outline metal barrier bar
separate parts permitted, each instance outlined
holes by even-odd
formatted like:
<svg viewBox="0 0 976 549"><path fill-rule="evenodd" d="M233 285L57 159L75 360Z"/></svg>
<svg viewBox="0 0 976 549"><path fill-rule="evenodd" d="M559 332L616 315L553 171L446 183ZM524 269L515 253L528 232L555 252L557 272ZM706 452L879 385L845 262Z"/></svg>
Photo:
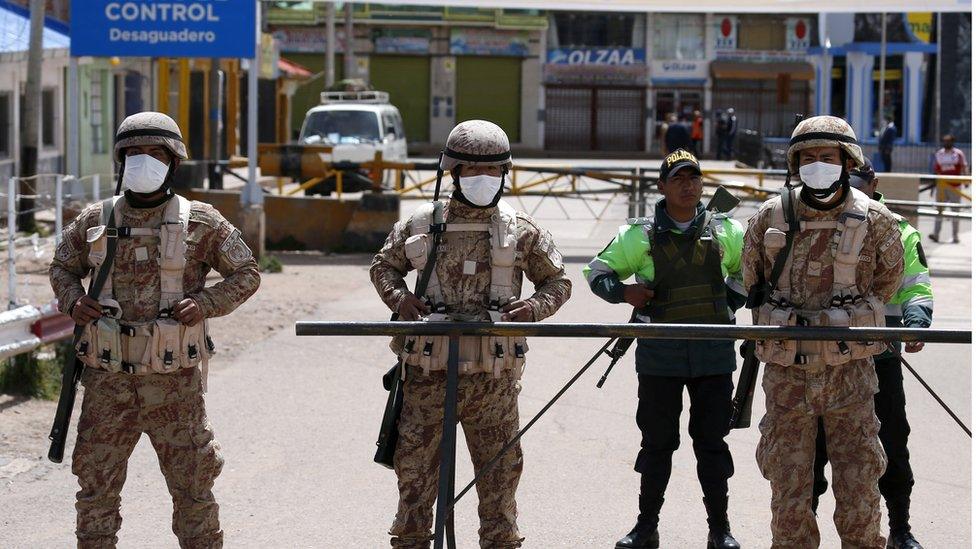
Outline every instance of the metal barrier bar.
<svg viewBox="0 0 976 549"><path fill-rule="evenodd" d="M972 204L945 202L928 202L891 199L885 198L885 205L891 206L892 205L897 206L932 207L952 209L972 209Z"/></svg>
<svg viewBox="0 0 976 549"><path fill-rule="evenodd" d="M455 548L454 524L455 480L459 343L461 336L527 336L560 337L701 339L773 339L865 341L922 341L936 343L972 343L972 332L968 330L937 330L927 329L748 326L670 324L581 324L457 322L363 322L304 321L296 323L296 335L301 336L365 336L432 335L449 337L449 351L446 378L443 431L440 446L439 474L434 536L434 549L443 549L446 540L448 549Z"/></svg>
<svg viewBox="0 0 976 549"><path fill-rule="evenodd" d="M934 343L972 343L972 332L968 330L945 330L912 328L818 327L795 327L742 325L594 323L444 322L359 322L331 321L298 321L296 325L296 336L380 336L413 335L439 336L566 337L606 338L611 337L636 338L714 340L718 339L848 341L918 341Z"/></svg>

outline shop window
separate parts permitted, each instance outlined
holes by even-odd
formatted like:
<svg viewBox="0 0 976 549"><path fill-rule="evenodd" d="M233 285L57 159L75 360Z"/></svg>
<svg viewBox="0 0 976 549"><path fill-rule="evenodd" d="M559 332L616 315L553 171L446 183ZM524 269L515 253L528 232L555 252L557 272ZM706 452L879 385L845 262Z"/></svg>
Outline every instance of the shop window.
<svg viewBox="0 0 976 549"><path fill-rule="evenodd" d="M103 154L106 152L105 147L103 99L103 71L94 71L92 75L89 99L90 105L91 147L92 154Z"/></svg>
<svg viewBox="0 0 976 549"><path fill-rule="evenodd" d="M705 51L705 22L704 15L698 14L654 14L652 17L653 59L704 59Z"/></svg>
<svg viewBox="0 0 976 549"><path fill-rule="evenodd" d="M785 22L781 17L771 16L760 16L739 17L738 38L738 49L745 50L777 51L786 49L786 33Z"/></svg>
<svg viewBox="0 0 976 549"><path fill-rule="evenodd" d="M900 55L888 55L885 60L884 102L883 109L883 117L890 117L894 121L899 138L903 136L905 128L903 124L903 95L904 57ZM875 56L872 78L872 115L871 119L878 128L878 132L884 129L885 122L877 120L878 106L878 93L881 75L881 56Z"/></svg>
<svg viewBox="0 0 976 549"><path fill-rule="evenodd" d="M7 158L11 156L11 142L10 144L12 130L11 125L11 93L0 93L0 158Z"/></svg>
<svg viewBox="0 0 976 549"><path fill-rule="evenodd" d="M60 127L57 118L58 115L55 101L56 97L54 88L47 88L42 90L41 103L41 109L42 117L41 128L42 146L47 147L56 147L55 134L55 129Z"/></svg>
<svg viewBox="0 0 976 549"><path fill-rule="evenodd" d="M41 137L41 145L44 147L56 147L56 128L60 128L56 103L56 88L44 88L41 94L41 116L39 132ZM26 131L26 98L24 94L20 94L20 100L19 111L20 115L19 122L19 130L23 135Z"/></svg>
<svg viewBox="0 0 976 549"><path fill-rule="evenodd" d="M558 12L552 15L556 34L556 47L578 47L582 46L603 47L643 47L643 26L637 23L637 15L622 13L594 13Z"/></svg>

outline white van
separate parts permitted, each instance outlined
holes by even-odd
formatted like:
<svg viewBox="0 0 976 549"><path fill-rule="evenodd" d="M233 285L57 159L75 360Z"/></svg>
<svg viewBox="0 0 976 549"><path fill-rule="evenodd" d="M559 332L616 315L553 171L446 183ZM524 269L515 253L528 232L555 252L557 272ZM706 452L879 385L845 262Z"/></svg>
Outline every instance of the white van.
<svg viewBox="0 0 976 549"><path fill-rule="evenodd" d="M333 146L331 162L368 162L373 160L376 152L381 150L384 161L401 162L407 161L407 145L402 118L398 109L389 103L389 93L377 91L362 91L358 92L322 92L321 104L308 110L298 139L301 144ZM349 191L364 190L371 185L366 170L343 171L343 189ZM314 188L306 190L306 195L331 193L335 188L334 179L330 178Z"/></svg>

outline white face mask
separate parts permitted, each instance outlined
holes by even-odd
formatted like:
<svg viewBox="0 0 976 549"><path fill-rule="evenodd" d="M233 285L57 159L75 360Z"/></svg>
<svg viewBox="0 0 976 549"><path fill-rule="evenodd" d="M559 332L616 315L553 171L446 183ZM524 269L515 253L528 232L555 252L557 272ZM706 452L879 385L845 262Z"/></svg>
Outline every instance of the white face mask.
<svg viewBox="0 0 976 549"><path fill-rule="evenodd" d="M460 177L458 182L460 191L465 198L474 205L483 207L488 206L493 202L502 185L502 177L484 174L480 175L465 177Z"/></svg>
<svg viewBox="0 0 976 549"><path fill-rule="evenodd" d="M799 168L799 173L802 183L811 189L818 190L825 190L830 188L841 177L842 169L840 165L822 162L819 161L804 165Z"/></svg>
<svg viewBox="0 0 976 549"><path fill-rule="evenodd" d="M124 187L136 193L147 194L157 191L164 183L169 170L169 165L160 161L150 155L140 154L126 157L122 179Z"/></svg>

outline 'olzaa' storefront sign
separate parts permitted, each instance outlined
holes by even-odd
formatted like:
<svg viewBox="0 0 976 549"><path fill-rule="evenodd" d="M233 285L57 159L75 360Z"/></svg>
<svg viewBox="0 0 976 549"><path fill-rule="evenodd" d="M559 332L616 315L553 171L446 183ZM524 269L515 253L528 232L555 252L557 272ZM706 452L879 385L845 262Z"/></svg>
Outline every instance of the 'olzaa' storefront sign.
<svg viewBox="0 0 976 549"><path fill-rule="evenodd" d="M71 55L76 56L226 57L251 58L255 52L255 40L245 39L254 35L256 12L254 0L74 0L71 5Z"/></svg>
<svg viewBox="0 0 976 549"><path fill-rule="evenodd" d="M546 84L617 86L640 86L645 85L648 72L645 50L641 48L555 48L547 51L547 62L544 68L544 76Z"/></svg>

